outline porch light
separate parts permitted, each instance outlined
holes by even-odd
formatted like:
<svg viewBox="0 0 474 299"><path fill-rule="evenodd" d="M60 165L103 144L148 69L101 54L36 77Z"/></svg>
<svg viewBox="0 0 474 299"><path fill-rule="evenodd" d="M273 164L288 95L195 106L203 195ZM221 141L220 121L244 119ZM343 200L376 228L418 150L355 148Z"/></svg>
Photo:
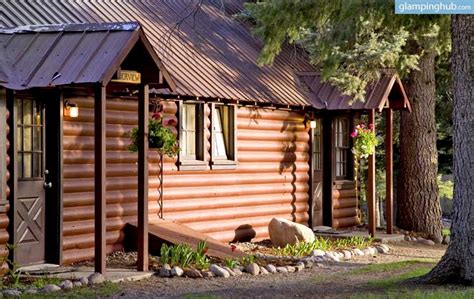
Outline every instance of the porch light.
<svg viewBox="0 0 474 299"><path fill-rule="evenodd" d="M310 123L310 128L314 129L314 127L315 129L317 125L316 120L311 120Z"/></svg>
<svg viewBox="0 0 474 299"><path fill-rule="evenodd" d="M79 109L77 105L78 104L69 103L67 100L64 104L64 116L67 116L73 118L77 118L79 115Z"/></svg>

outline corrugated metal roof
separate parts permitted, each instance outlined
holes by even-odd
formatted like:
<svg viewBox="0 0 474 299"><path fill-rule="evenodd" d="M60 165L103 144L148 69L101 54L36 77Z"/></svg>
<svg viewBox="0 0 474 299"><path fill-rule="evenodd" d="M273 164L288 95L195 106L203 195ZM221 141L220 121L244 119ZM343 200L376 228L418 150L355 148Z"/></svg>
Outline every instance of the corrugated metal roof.
<svg viewBox="0 0 474 299"><path fill-rule="evenodd" d="M311 72L307 73L297 73L300 80L301 88L305 90L313 106L318 109L337 110L360 110L375 109L382 110L391 96L390 100L398 103L391 103L398 109L411 109L402 84L398 76L394 73L388 72L384 72L379 79L379 80L369 85L366 90L366 97L364 102L358 101L352 101L351 97L343 94L342 92L328 82L322 82L322 78L320 74L316 72Z"/></svg>
<svg viewBox="0 0 474 299"><path fill-rule="evenodd" d="M118 0L89 1L83 0L59 1L21 1L3 0L3 7L4 18L0 21L0 25L5 27L29 24L102 22L139 21L145 29L146 34L166 68L172 75L177 86L176 93L182 95L229 99L256 102L270 102L288 105L310 105L306 95L297 88L295 71L315 71L307 61L303 52L296 48L285 46L284 51L276 59L272 66L259 67L256 63L262 45L260 41L253 37L246 26L235 20L228 12L235 12L241 8L242 1L225 0L222 10L222 1L212 0L182 0L178 1L164 0L151 1L143 0L130 1ZM195 5L202 1L202 7L197 11ZM52 36L50 42L55 42Z"/></svg>
<svg viewBox="0 0 474 299"><path fill-rule="evenodd" d="M140 25L136 22L129 22L125 23L89 24L39 25L26 25L13 28L0 29L0 54L11 64L11 69L4 71L8 74L7 82L1 85L14 89L24 89L36 87L55 86L73 84L95 83L108 81L122 61L139 39L140 33Z"/></svg>

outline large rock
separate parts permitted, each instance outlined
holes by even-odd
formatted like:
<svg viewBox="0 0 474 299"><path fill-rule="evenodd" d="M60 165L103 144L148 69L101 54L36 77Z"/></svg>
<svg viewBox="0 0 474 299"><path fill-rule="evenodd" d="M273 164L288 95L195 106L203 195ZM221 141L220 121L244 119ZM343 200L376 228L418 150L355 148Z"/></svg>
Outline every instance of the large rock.
<svg viewBox="0 0 474 299"><path fill-rule="evenodd" d="M300 242L313 242L315 238L313 231L309 228L301 224L295 223L285 219L279 218L273 218L270 222L268 227L270 238L273 244L277 246L283 247L288 244L294 244Z"/></svg>

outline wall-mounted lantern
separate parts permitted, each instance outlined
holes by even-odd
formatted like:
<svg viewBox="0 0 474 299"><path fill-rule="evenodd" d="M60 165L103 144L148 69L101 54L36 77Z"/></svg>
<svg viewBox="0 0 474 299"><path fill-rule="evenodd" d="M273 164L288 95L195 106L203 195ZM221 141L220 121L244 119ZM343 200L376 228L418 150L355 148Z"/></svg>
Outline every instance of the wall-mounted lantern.
<svg viewBox="0 0 474 299"><path fill-rule="evenodd" d="M310 123L310 128L315 129L317 127L317 123L316 120L311 120Z"/></svg>
<svg viewBox="0 0 474 299"><path fill-rule="evenodd" d="M77 118L79 115L79 107L75 104L65 101L64 106L64 116L65 116L73 118Z"/></svg>

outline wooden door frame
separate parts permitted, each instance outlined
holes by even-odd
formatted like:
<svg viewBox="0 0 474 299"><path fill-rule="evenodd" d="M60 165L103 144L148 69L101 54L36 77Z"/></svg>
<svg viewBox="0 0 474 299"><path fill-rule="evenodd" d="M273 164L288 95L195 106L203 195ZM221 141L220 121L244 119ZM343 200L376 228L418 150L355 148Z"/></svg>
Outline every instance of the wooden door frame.
<svg viewBox="0 0 474 299"><path fill-rule="evenodd" d="M45 202L45 262L60 264L62 263L62 231L63 215L62 211L63 203L63 188L62 184L63 178L63 161L62 132L63 104L61 91L57 89L50 89L46 90L32 90L27 93L37 99L44 99L45 107L45 117L44 124L46 129L45 142L46 153L45 160L45 170L47 166L55 171L50 171L50 178L53 183L53 188L47 191L49 193L48 198ZM10 222L8 228L9 238L8 243L13 244L15 239L14 236L15 227L14 214L18 191L17 148L16 135L17 137L17 127L16 123L17 113L15 102L15 91L7 89L7 108L9 112L8 124L10 129L8 136L10 144L8 151L10 162L8 169L10 173L10 179L8 183L10 190L9 202L10 206L8 214ZM21 261L15 260L14 247L9 253L10 260L21 265ZM51 128L57 128L57 130L51 130ZM47 128L49 124L50 129Z"/></svg>

